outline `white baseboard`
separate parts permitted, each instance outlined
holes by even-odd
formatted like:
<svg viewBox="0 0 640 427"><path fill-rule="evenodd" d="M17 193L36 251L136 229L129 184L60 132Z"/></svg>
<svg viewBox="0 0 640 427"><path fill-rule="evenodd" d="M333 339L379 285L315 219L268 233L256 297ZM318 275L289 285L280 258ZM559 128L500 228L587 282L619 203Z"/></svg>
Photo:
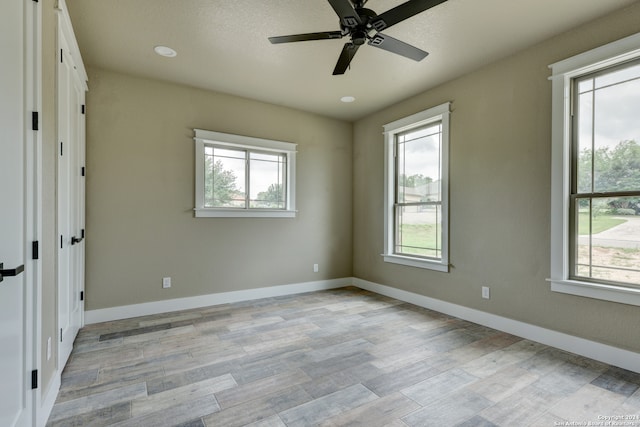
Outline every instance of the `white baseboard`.
<svg viewBox="0 0 640 427"><path fill-rule="evenodd" d="M341 278L334 279L228 292L123 306L95 310L85 311L85 322L89 324L162 313L279 296L337 288L352 285L373 292L486 326L524 338L640 373L640 353L630 351L552 330L455 304L357 278Z"/></svg>
<svg viewBox="0 0 640 427"><path fill-rule="evenodd" d="M40 399L41 404L36 413L36 425L39 427L44 427L46 424L51 413L59 392L61 384L61 370L58 370L46 391L44 391Z"/></svg>
<svg viewBox="0 0 640 427"><path fill-rule="evenodd" d="M204 307L271 297L338 288L352 285L352 277L317 281L261 288L227 292L167 300L85 311L85 324L90 324L122 319Z"/></svg>
<svg viewBox="0 0 640 427"><path fill-rule="evenodd" d="M633 352L548 329L496 315L455 304L431 298L418 294L383 285L357 278L353 278L351 283L359 288L387 296L419 306L479 324L557 348L629 370L640 373L640 353Z"/></svg>

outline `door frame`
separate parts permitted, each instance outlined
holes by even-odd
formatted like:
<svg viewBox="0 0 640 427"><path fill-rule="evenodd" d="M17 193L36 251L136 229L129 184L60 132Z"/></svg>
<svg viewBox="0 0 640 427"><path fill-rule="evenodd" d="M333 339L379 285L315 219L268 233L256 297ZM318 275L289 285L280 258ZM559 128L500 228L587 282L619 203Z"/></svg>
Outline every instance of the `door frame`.
<svg viewBox="0 0 640 427"><path fill-rule="evenodd" d="M42 389L41 385L42 367L41 354L42 272L40 256L35 256L36 244L39 252L42 240L42 202L43 198L42 187L42 134L40 130L40 119L42 108L42 8L41 3L30 0L23 0L25 11L25 118L24 122L25 142L25 163L24 167L25 179L25 207L24 214L25 234L24 251L25 267L26 326L32 337L26 339L26 366L32 368L26 373L27 389L31 389L28 397L30 408L30 424L36 426L45 425L39 420L43 417L42 412L47 412L44 416L48 417L49 412L41 408ZM27 120L36 111L37 117Z"/></svg>
<svg viewBox="0 0 640 427"><path fill-rule="evenodd" d="M41 393L40 381L41 371L40 343L42 302L41 297L42 273L40 260L35 255L34 241L37 246L42 240L42 136L39 130L42 107L42 11L40 3L29 0L23 0L24 36L24 79L23 100L24 182L24 233L23 256L25 266L24 275L25 330L24 349L24 379L26 396L27 424L39 426L41 415L40 401Z"/></svg>
<svg viewBox="0 0 640 427"><path fill-rule="evenodd" d="M78 292L84 292L84 240L74 247L70 242L84 227L85 202L84 187L84 175L80 177L80 167L84 167L85 139L85 115L77 111L78 117L77 121L78 125L75 131L77 142L65 141L64 151L68 157L69 167L66 174L74 174L79 181L76 187L71 186L70 191L77 190L77 195L68 194L66 202L74 200L78 202L66 205L66 215L76 219L83 224L71 224L79 229L71 230L61 238L61 204L60 196L61 192L60 171L60 110L59 106L60 90L60 58L56 64L57 75L56 80L56 108L58 112L56 116L56 186L57 190L56 201L56 236L61 239L69 261L74 270L69 272L68 279L70 288L74 289L73 281L79 280ZM74 81L70 83L78 86L80 97L79 104L85 105L85 94L88 89L87 82L88 78L79 50L66 4L64 0L58 0L56 9L57 15L57 55L61 55L60 50L65 49L65 56L74 70ZM62 312L61 307L66 306L61 299L60 266L61 249L60 245L56 244L56 276L58 301L57 302L57 316L58 322L57 329L62 331L64 336L59 336L57 360L59 373L62 372L70 354L77 331L63 331L60 322ZM79 330L84 324L84 301L79 301L79 309L77 323ZM78 151L70 156L70 148ZM80 300L80 294L71 296Z"/></svg>

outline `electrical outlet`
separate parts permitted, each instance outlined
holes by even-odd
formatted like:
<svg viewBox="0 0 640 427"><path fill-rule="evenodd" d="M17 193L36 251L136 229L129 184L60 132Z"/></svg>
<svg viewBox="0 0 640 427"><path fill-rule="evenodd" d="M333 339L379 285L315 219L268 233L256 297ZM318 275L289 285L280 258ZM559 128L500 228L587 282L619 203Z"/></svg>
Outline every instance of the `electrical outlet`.
<svg viewBox="0 0 640 427"><path fill-rule="evenodd" d="M313 272L316 273L319 271L319 266L318 264L314 264L313 267Z"/></svg>
<svg viewBox="0 0 640 427"><path fill-rule="evenodd" d="M483 286L482 289L482 298L486 299L490 299L490 288L486 286Z"/></svg>
<svg viewBox="0 0 640 427"><path fill-rule="evenodd" d="M46 356L47 360L50 360L52 353L52 342L51 337L48 337L47 342Z"/></svg>
<svg viewBox="0 0 640 427"><path fill-rule="evenodd" d="M171 277L164 277L162 281L162 287L166 289L171 287Z"/></svg>

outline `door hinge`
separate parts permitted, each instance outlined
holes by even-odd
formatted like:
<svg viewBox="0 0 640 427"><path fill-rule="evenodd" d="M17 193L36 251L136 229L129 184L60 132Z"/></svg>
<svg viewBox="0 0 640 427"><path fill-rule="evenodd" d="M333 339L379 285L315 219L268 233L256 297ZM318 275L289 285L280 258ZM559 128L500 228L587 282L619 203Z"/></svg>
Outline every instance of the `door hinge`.
<svg viewBox="0 0 640 427"><path fill-rule="evenodd" d="M63 330L64 329L60 328L60 342L64 341L63 340Z"/></svg>
<svg viewBox="0 0 640 427"><path fill-rule="evenodd" d="M80 294L80 301L84 301L84 291L81 291Z"/></svg>
<svg viewBox="0 0 640 427"><path fill-rule="evenodd" d="M33 111L32 114L32 130L34 131L38 131L39 129L39 114L37 111Z"/></svg>
<svg viewBox="0 0 640 427"><path fill-rule="evenodd" d="M33 241L32 244L32 259L34 260L38 260L39 258L39 241Z"/></svg>
<svg viewBox="0 0 640 427"><path fill-rule="evenodd" d="M85 108L86 108L84 104L82 105L81 106L81 114L83 114L84 116L85 112Z"/></svg>
<svg viewBox="0 0 640 427"><path fill-rule="evenodd" d="M63 63L63 49L60 49L60 63Z"/></svg>
<svg viewBox="0 0 640 427"><path fill-rule="evenodd" d="M63 237L64 236L60 235L60 249L64 248L63 247Z"/></svg>
<svg viewBox="0 0 640 427"><path fill-rule="evenodd" d="M33 370L31 374L31 389L33 390L38 388L38 370Z"/></svg>
<svg viewBox="0 0 640 427"><path fill-rule="evenodd" d="M60 142L60 156L63 156L63 142Z"/></svg>
<svg viewBox="0 0 640 427"><path fill-rule="evenodd" d="M85 167L83 167L85 166L81 167L81 176L84 177L85 177Z"/></svg>

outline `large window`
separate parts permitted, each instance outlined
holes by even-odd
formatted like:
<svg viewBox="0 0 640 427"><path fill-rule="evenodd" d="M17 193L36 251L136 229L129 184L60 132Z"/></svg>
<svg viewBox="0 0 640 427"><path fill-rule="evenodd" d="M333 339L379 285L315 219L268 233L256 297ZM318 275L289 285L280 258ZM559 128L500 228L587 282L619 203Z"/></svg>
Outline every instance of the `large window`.
<svg viewBox="0 0 640 427"><path fill-rule="evenodd" d="M554 65L554 112L552 230L552 288L558 291L640 305L640 121L640 36L634 36Z"/></svg>
<svg viewBox="0 0 640 427"><path fill-rule="evenodd" d="M196 216L221 217L238 216L261 217L295 217L294 181L295 171L295 144L227 134L196 129Z"/></svg>
<svg viewBox="0 0 640 427"><path fill-rule="evenodd" d="M447 103L394 122L384 126L385 138L385 250L384 261L448 272L448 132L449 104Z"/></svg>

